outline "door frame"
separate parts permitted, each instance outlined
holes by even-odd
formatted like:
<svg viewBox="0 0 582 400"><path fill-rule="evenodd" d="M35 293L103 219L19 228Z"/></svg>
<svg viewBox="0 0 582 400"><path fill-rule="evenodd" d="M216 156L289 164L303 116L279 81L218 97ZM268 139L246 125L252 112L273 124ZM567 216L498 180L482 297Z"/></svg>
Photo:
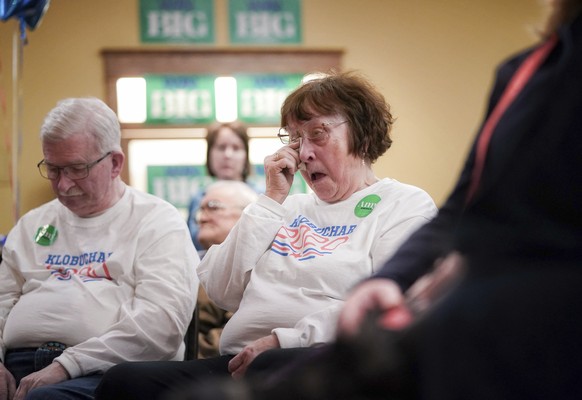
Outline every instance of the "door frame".
<svg viewBox="0 0 582 400"><path fill-rule="evenodd" d="M105 102L117 113L117 103L116 82L121 77L137 77L149 74L192 74L235 75L239 73L260 73L264 74L279 73L296 73L305 74L317 72L341 71L344 50L340 49L256 48L206 49L167 48L169 49L105 49L100 52L104 64L105 92ZM159 126L148 124L122 123L122 147L127 156L129 140L136 138L134 132L159 132L163 130L163 134L158 135L144 134L144 139L173 139L172 128L178 128L176 132L181 132L179 137L183 137L184 128L201 127L197 125L185 125ZM129 177L128 164L126 161L121 176L127 182ZM134 133L129 137L123 134L123 130L130 130Z"/></svg>

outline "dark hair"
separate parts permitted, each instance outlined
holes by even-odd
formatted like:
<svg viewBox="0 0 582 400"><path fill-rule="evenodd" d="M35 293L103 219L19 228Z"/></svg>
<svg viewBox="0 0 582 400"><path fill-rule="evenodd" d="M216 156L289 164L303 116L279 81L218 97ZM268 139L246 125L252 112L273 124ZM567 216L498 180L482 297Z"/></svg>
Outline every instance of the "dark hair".
<svg viewBox="0 0 582 400"><path fill-rule="evenodd" d="M582 12L582 0L556 0L553 5L553 9L547 20L545 28L542 33L544 37L548 37L557 31L559 27L572 21Z"/></svg>
<svg viewBox="0 0 582 400"><path fill-rule="evenodd" d="M348 121L350 135L348 147L350 154L364 158L373 163L390 148L392 141L390 134L393 122L389 105L381 93L368 81L361 76L352 71L340 73L332 72L316 79L308 81L300 86L287 97L281 108L281 126L285 126L292 121L305 122L317 115L329 115L340 114Z"/></svg>
<svg viewBox="0 0 582 400"><path fill-rule="evenodd" d="M250 174L251 168L249 157L249 138L247 132L247 127L243 124L237 121L224 123L216 122L209 126L206 138L207 143L206 166L207 171L210 176L216 177L210 166L210 153L217 139L219 131L223 128L227 128L233 131L243 142L246 153L246 161L242 173L243 181L246 181L249 174Z"/></svg>

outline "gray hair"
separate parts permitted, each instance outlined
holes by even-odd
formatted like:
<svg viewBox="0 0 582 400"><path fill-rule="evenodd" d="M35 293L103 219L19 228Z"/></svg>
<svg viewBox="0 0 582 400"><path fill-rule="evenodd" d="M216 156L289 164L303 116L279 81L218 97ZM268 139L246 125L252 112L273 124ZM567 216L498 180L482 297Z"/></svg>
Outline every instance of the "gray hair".
<svg viewBox="0 0 582 400"><path fill-rule="evenodd" d="M100 99L91 97L87 98L70 98L61 100L46 116L40 131L41 142L58 142L76 135L84 135L88 138L92 138L97 148L95 150L100 153L105 153L109 151L121 151L121 130L117 115Z"/></svg>
<svg viewBox="0 0 582 400"><path fill-rule="evenodd" d="M229 194L240 208L243 209L248 205L257 201L258 199L258 194L253 188L244 182L233 180L219 180L207 186L206 193L210 192L212 190L223 190Z"/></svg>

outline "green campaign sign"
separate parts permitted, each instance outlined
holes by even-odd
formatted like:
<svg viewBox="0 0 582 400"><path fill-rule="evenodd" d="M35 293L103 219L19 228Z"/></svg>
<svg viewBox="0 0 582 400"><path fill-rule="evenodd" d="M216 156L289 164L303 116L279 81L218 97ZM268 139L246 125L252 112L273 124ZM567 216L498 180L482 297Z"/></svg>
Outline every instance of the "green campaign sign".
<svg viewBox="0 0 582 400"><path fill-rule="evenodd" d="M299 86L303 77L302 74L248 74L244 75L236 75L237 89L238 116L240 120L248 124L257 123L267 123L278 124L280 120L280 109L281 105L289 93Z"/></svg>
<svg viewBox="0 0 582 400"><path fill-rule="evenodd" d="M146 82L147 108L147 116L146 123L153 124L206 124L215 120L215 107L214 84L215 76L205 75L144 75Z"/></svg>
<svg viewBox="0 0 582 400"><path fill-rule="evenodd" d="M214 5L213 0L140 0L140 29L141 41L147 43L214 43L215 39L214 14Z"/></svg>
<svg viewBox="0 0 582 400"><path fill-rule="evenodd" d="M213 179L206 175L206 167L203 165L164 165L159 166L151 165L147 167L147 190L148 192L169 202L179 209L183 209L187 211L191 198L206 187Z"/></svg>
<svg viewBox="0 0 582 400"><path fill-rule="evenodd" d="M229 22L230 42L236 44L297 44L302 42L301 15L301 0L229 0Z"/></svg>
<svg viewBox="0 0 582 400"><path fill-rule="evenodd" d="M186 215L192 197L201 192L211 183L216 179L206 174L206 167L203 165L149 165L147 168L147 191L152 194L167 201L172 204ZM252 165L252 172L249 177L248 183L262 194L265 190L265 174L263 165ZM300 193L307 193L307 184L300 174L296 174L289 194Z"/></svg>

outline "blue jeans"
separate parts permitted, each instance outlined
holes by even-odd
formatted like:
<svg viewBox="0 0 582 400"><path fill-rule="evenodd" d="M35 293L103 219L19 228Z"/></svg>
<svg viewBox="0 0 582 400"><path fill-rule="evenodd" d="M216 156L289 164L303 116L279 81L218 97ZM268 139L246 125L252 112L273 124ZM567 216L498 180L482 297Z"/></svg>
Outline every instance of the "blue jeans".
<svg viewBox="0 0 582 400"><path fill-rule="evenodd" d="M26 400L92 400L94 397L94 392L102 377L101 373L72 379L55 384L38 387L30 391L26 396ZM34 350L27 351L7 352L4 365L12 374L16 380L17 386L21 379L30 374L43 368L51 363L54 358L60 354L56 352L52 354L49 352L39 353Z"/></svg>

